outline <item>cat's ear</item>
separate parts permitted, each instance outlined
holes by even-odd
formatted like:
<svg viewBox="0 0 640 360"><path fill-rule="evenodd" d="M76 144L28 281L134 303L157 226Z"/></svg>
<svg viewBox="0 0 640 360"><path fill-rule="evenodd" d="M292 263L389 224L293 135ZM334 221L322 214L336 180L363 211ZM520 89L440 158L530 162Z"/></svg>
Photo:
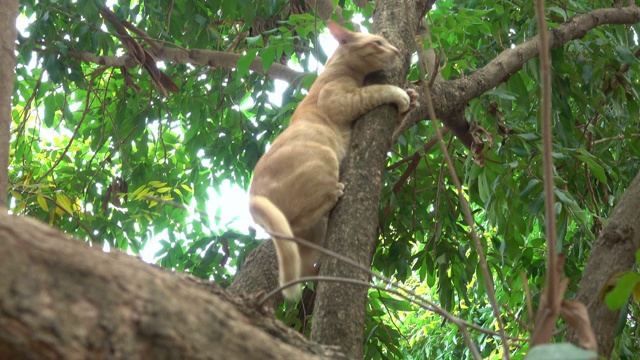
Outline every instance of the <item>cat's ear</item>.
<svg viewBox="0 0 640 360"><path fill-rule="evenodd" d="M336 22L332 21L328 21L326 24L334 38L342 45L349 43L354 37L354 33L346 29L340 25Z"/></svg>

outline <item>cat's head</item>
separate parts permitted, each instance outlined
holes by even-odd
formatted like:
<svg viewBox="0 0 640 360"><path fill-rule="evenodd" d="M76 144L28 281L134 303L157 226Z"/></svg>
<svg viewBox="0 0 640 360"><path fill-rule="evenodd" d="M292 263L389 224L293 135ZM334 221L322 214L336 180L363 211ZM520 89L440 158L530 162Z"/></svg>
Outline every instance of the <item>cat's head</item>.
<svg viewBox="0 0 640 360"><path fill-rule="evenodd" d="M326 24L334 38L339 42L339 46L332 57L332 62L338 61L347 65L354 69L360 69L368 73L374 72L388 68L399 55L398 49L393 46L383 37L376 35L353 32L341 26L336 22L330 21Z"/></svg>

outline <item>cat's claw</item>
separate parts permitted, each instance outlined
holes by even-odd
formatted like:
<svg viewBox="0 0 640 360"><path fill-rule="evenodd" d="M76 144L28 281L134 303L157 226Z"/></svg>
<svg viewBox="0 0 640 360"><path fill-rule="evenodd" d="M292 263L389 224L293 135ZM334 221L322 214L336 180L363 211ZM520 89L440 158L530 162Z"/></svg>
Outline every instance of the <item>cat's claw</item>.
<svg viewBox="0 0 640 360"><path fill-rule="evenodd" d="M336 197L336 199L339 198L344 195L344 191L345 185L342 183L338 182L337 185L335 193Z"/></svg>
<svg viewBox="0 0 640 360"><path fill-rule="evenodd" d="M420 95L413 89L409 88L405 90L406 94L408 95L410 100L407 110L404 111L407 112L411 111L419 106L418 96Z"/></svg>

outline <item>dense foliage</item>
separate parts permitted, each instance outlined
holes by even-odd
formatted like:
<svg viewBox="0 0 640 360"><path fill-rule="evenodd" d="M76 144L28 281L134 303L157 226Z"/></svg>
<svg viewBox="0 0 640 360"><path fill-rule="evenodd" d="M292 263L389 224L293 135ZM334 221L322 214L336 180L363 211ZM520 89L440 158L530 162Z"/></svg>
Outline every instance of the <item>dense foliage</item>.
<svg viewBox="0 0 640 360"><path fill-rule="evenodd" d="M115 14L167 47L210 50L240 54L237 67L197 65L177 60L157 63L160 70L177 85L177 93L153 80L147 68L103 65L100 61L88 61L85 52L104 57L124 56L124 37L99 14L104 4L100 0L56 1L22 0L17 75L14 97L10 178L10 211L37 217L97 246L124 249L136 255L151 243L161 241L156 260L162 265L226 284L256 243L255 234L223 214L239 200L225 195L234 187L247 189L254 165L274 136L278 134L314 78L316 59L327 59L318 37L324 26L300 1L209 0L205 2L155 1L108 3ZM554 161L559 248L567 255L565 274L571 279L568 294L575 292L590 246L633 177L638 173L640 160L640 67L638 60L638 26L601 26L553 52ZM484 167L478 166L456 138L446 142L459 176L463 180L486 251L509 336L526 339L529 335L528 293L536 300L544 284L545 251L539 110L539 62L534 58L499 87L469 102L465 113L469 121L479 121L487 131ZM423 148L435 132L428 121L405 131L390 153L380 214L380 242L373 261L374 270L396 279L465 320L495 331L496 325L457 197L439 151ZM461 78L486 64L503 51L536 35L533 2L472 1L439 1L427 17L433 44L442 58L441 73L445 79ZM443 326L442 318L378 290L371 290L367 330L366 358L468 358L468 350L454 325ZM640 353L637 304L630 304L621 323L614 358L630 358ZM547 4L551 28L578 14L611 4L603 2L558 1ZM274 79L248 67L258 55L264 71L281 64L296 68L299 76L283 90ZM346 19L356 17L366 29L374 6L371 2L362 9L350 1L337 1ZM501 350L496 336L472 332L484 358L500 358ZM524 341L514 340L515 358L523 358L527 345ZM418 153L418 166L404 176L411 156ZM412 82L421 81L417 66L407 77Z"/></svg>

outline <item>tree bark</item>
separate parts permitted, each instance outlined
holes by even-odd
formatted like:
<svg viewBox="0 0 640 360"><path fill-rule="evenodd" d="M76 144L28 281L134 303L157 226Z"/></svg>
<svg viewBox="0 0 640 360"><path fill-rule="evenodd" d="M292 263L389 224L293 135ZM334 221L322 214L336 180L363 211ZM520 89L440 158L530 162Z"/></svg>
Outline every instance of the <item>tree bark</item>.
<svg viewBox="0 0 640 360"><path fill-rule="evenodd" d="M58 231L35 220L0 214L0 359L323 359L345 358L334 350L308 342L299 334L283 325L271 315L256 307L254 299L231 296L215 284L205 282L187 275L160 269L120 252L105 253L78 240L70 239Z"/></svg>
<svg viewBox="0 0 640 360"><path fill-rule="evenodd" d="M370 266L377 239L378 211L386 153L390 147L397 113L395 106L387 105L375 109L357 121L354 127L349 153L342 166L341 180L346 186L345 193L331 213L325 247L349 258L366 267ZM337 345L351 358L358 359L363 357L365 313L368 289L362 286L320 281L317 287L317 294L311 334L311 340L324 344ZM415 47L415 37L418 21L428 9L424 1L409 5L402 1L378 2L374 18L372 32L382 35L401 51L404 61L385 72L384 77L374 80L404 86L409 65L409 58ZM331 257L323 257L320 268L320 276L352 278L368 282L370 276Z"/></svg>
<svg viewBox="0 0 640 360"><path fill-rule="evenodd" d="M227 289L230 292L236 294L249 294L264 293L278 287L278 267L276 251L272 240L270 238L249 254L236 275L232 283ZM283 296L279 293L266 301L264 305L270 309L274 309L283 303Z"/></svg>
<svg viewBox="0 0 640 360"><path fill-rule="evenodd" d="M17 37L16 20L18 13L19 0L0 0L0 79L3 79L0 85L0 212L6 212L7 206L8 182L8 169L10 148L11 102L15 75L14 70L16 63L15 51L16 47L15 43Z"/></svg>
<svg viewBox="0 0 640 360"><path fill-rule="evenodd" d="M629 187L610 215L606 226L593 245L579 285L577 299L587 306L591 323L596 335L599 354L607 358L611 355L615 338L615 331L621 311L610 311L605 303L599 299L602 290L612 276L633 269L635 262L635 253L640 247L640 184L640 172ZM570 327L567 340L578 345L578 333Z"/></svg>

